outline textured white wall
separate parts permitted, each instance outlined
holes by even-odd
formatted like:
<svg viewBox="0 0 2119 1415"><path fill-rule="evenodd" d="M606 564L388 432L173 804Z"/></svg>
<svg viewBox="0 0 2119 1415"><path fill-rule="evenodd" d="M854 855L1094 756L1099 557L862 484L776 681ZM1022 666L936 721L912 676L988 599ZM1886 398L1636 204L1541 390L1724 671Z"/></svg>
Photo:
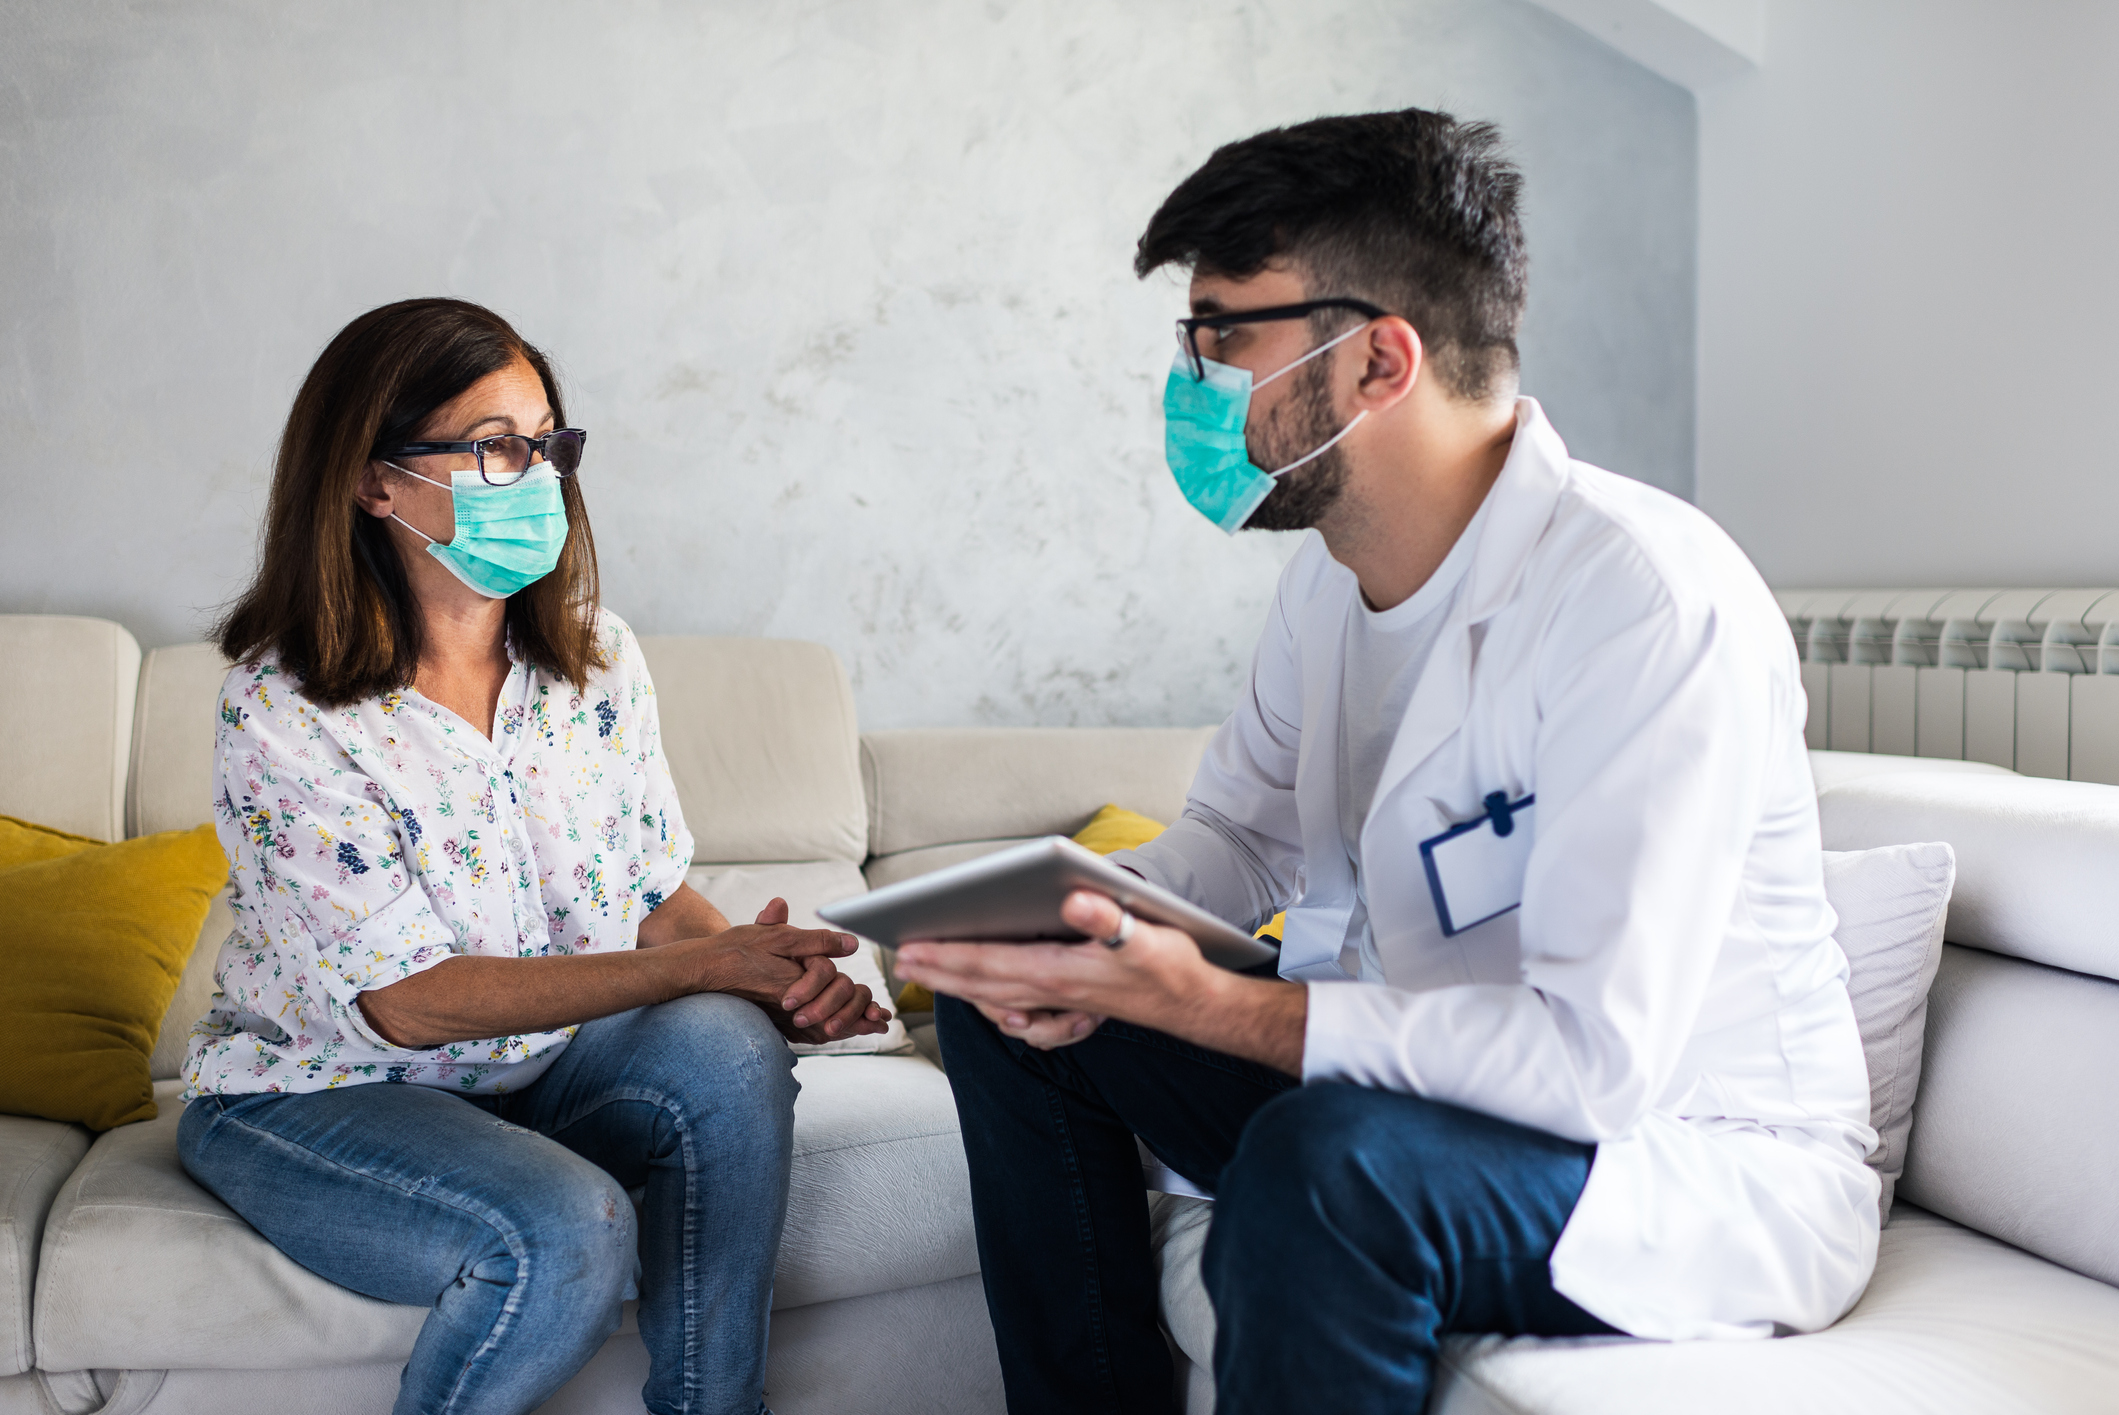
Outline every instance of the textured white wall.
<svg viewBox="0 0 2119 1415"><path fill-rule="evenodd" d="M1528 174L1534 282L1526 377L1581 455L1688 493L1691 458L1695 119L1690 97L1519 0L1261 0L1210 7L1117 0L867 0L806 4L407 0L337 7L236 0L210 7L0 1L0 470L9 492L0 545L0 610L90 613L122 620L149 646L195 638L248 572L274 438L300 376L331 333L364 308L413 294L450 293L496 306L559 362L573 419L594 432L585 478L611 605L643 631L781 635L825 641L849 663L865 724L1205 722L1227 711L1289 537L1224 538L1183 506L1161 465L1159 399L1181 287L1130 278L1131 242L1167 189L1224 140L1324 112L1434 103L1503 123Z"/></svg>
<svg viewBox="0 0 2119 1415"><path fill-rule="evenodd" d="M2106 585L2119 576L2112 531L2119 504L2108 412L2119 375L2119 186L2113 160L2119 145L2119 7L2081 3L2000 5L1988 0L1773 0L1763 69L1701 94L1700 499L1777 585Z"/></svg>

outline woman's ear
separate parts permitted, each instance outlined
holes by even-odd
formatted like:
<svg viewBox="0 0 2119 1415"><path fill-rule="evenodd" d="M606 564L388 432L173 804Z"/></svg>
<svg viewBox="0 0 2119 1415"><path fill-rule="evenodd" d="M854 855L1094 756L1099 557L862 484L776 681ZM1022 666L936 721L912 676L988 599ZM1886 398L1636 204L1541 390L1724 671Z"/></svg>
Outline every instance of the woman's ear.
<svg viewBox="0 0 2119 1415"><path fill-rule="evenodd" d="M384 465L377 461L369 461L364 467L354 493L356 504L369 514L379 519L386 519L394 512L394 502L384 472Z"/></svg>

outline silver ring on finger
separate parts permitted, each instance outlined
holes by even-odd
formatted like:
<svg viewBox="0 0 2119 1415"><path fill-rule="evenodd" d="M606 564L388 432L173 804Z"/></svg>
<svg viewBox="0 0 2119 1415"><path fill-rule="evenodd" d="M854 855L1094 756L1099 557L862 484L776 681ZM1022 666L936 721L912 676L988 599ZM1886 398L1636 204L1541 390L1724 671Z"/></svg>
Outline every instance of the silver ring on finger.
<svg viewBox="0 0 2119 1415"><path fill-rule="evenodd" d="M1137 921L1130 912L1122 908L1118 930L1111 936L1098 939L1105 948L1116 949L1122 947L1131 937Z"/></svg>

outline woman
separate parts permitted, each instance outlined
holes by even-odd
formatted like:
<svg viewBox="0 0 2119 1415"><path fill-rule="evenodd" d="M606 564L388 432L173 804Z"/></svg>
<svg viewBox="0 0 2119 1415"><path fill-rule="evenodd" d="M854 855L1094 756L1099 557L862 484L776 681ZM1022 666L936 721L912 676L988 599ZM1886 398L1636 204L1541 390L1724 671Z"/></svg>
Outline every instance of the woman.
<svg viewBox="0 0 2119 1415"><path fill-rule="evenodd" d="M635 637L598 603L595 559L578 478L585 434L567 427L549 363L495 314L462 301L426 299L370 311L331 341L297 395L278 453L259 575L221 626L220 645L234 663L219 706L217 822L232 866L238 926L218 958L219 995L191 1039L179 1150L186 1169L300 1264L357 1292L431 1309L401 1380L398 1412L524 1412L539 1406L614 1332L636 1274L651 1412L760 1412L768 1310L791 1161L792 1058L780 1035L820 1042L882 1029L890 1016L830 963L856 946L845 934L789 928L784 901L738 928L684 883L692 846L659 745L654 693ZM639 1229L626 1189L645 1185Z"/></svg>

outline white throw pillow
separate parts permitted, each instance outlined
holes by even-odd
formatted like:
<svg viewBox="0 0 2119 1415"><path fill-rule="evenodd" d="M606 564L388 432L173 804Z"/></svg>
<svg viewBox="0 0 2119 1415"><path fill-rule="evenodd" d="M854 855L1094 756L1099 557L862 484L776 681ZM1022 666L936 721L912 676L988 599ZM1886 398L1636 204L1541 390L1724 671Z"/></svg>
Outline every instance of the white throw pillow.
<svg viewBox="0 0 2119 1415"><path fill-rule="evenodd" d="M1892 845L1855 852L1823 851L1826 896L1840 919L1835 936L1850 965L1849 989L1868 1067L1872 1099L1871 1124L1881 1137L1868 1162L1881 1177L1880 1214L1888 1222L1896 1183L1904 1167L1920 1073L1928 993L1939 966L1946 917L1955 874L1955 854L1947 842Z"/></svg>

